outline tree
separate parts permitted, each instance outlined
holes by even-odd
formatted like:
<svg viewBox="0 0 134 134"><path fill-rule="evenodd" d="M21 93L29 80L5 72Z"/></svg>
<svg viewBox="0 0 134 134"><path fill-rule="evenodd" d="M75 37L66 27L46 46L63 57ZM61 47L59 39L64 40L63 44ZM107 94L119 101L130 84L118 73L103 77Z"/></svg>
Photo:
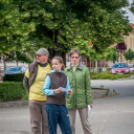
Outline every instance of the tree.
<svg viewBox="0 0 134 134"><path fill-rule="evenodd" d="M131 2L130 10L133 14L134 12L134 0L132 4Z"/></svg>
<svg viewBox="0 0 134 134"><path fill-rule="evenodd" d="M5 53L6 57L5 61L9 61L13 60L17 61L17 67L18 65L18 61L22 62L25 63L23 62L30 64L28 63L32 63L32 61L30 57L27 57L29 56L25 54L25 53L17 51L13 51L9 53Z"/></svg>
<svg viewBox="0 0 134 134"><path fill-rule="evenodd" d="M75 47L75 48L80 50L81 51L81 55L85 57L89 58L90 62L90 71L91 69L91 61L95 62L93 61L99 61L103 59L110 61L116 62L115 61L117 60L118 56L117 52L116 47L108 48L103 51L103 53L100 53L96 52L96 50L92 47L94 46L87 46L83 44L83 47Z"/></svg>
<svg viewBox="0 0 134 134"><path fill-rule="evenodd" d="M114 64L115 60L116 62L119 55L117 53L116 47L115 46L111 48L107 48L104 54L104 59L111 61L113 61Z"/></svg>
<svg viewBox="0 0 134 134"><path fill-rule="evenodd" d="M23 41L18 42L17 46L21 44L21 48L25 48L27 52L27 48L32 47L36 49L40 47L45 47L49 49L50 54L51 58L56 55L59 55L63 57L65 62L65 53L69 51L72 47L81 46L84 42L88 42L92 41L94 50L101 53L105 49L111 44L118 43L124 40L120 33L127 35L128 32L133 29L128 25L128 21L127 17L123 17L125 13L120 9L128 5L127 0L106 0L108 1L102 0L93 0L95 1L87 0L27 0L12 0L9 4L13 6L17 9L18 16L24 16L21 20L21 24L24 24L30 26L32 25L32 31L28 31L27 35ZM19 24L20 20L19 18L17 24ZM13 17L16 14L12 14ZM18 25L16 28L20 27ZM22 31L26 31L26 29ZM19 7L19 14L18 12ZM35 25L35 30L34 28Z"/></svg>
<svg viewBox="0 0 134 134"><path fill-rule="evenodd" d="M80 45L82 46L76 46L75 49L79 49L81 53L82 56L87 57L90 61L90 71L91 69L91 62L94 61L92 62L97 61L98 61L102 59L103 59L104 55L104 54L101 53L101 54L97 52L96 51L93 46L94 45L85 45L89 42L84 42Z"/></svg>
<svg viewBox="0 0 134 134"><path fill-rule="evenodd" d="M27 39L29 33L35 30L34 24L31 22L27 23L23 22L22 24L22 20L29 16L29 14L28 12L20 13L19 10L18 6L15 6L12 2L12 0L0 0L0 33L0 54L5 53L3 52L9 51L14 47L16 47L16 50L20 49L22 47L22 43Z"/></svg>
<svg viewBox="0 0 134 134"><path fill-rule="evenodd" d="M124 57L127 59L125 60L129 60L132 61L134 58L134 53L130 48L128 51L124 52Z"/></svg>

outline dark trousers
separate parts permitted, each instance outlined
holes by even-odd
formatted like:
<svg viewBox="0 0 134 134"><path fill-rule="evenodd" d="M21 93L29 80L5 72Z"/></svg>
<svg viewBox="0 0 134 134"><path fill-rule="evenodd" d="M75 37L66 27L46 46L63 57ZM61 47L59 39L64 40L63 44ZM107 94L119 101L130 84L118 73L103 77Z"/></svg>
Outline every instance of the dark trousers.
<svg viewBox="0 0 134 134"><path fill-rule="evenodd" d="M58 123L61 129L62 133L63 134L72 134L71 129L69 118L68 113L68 111L65 105L60 105L62 106L58 105L50 104L46 104L46 109L48 122L49 134L57 134L57 125Z"/></svg>

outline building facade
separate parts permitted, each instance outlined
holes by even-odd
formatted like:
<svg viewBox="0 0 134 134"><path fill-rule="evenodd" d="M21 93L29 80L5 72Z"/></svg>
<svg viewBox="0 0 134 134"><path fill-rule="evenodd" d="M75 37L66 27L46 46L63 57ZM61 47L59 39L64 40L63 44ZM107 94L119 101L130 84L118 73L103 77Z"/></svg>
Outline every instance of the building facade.
<svg viewBox="0 0 134 134"><path fill-rule="evenodd" d="M127 47L126 51L130 49L134 52L134 28L134 24L130 23L128 24L133 28L133 32L132 30L129 34L129 36L124 36L124 41L127 46ZM130 61L125 59L124 55L121 57L123 58L123 62L125 62L129 64L134 64L134 60Z"/></svg>

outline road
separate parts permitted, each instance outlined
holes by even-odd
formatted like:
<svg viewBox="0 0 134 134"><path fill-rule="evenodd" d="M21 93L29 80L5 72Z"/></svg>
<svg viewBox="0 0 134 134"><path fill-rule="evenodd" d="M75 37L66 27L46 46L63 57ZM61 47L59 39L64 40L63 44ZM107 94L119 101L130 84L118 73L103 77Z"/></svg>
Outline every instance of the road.
<svg viewBox="0 0 134 134"><path fill-rule="evenodd" d="M99 87L103 84L104 88L108 88L111 90L115 89L119 94L119 95L97 99L94 100L94 104L89 117L89 120L91 124L92 128L93 134L134 134L134 79L128 79L124 80L113 80L115 81L107 80L92 80L91 83L93 87ZM24 107L4 108L0 109L0 134L30 134L30 128L29 113L28 108L29 107L25 106ZM78 114L77 113L76 128L76 134L83 134L83 132Z"/></svg>

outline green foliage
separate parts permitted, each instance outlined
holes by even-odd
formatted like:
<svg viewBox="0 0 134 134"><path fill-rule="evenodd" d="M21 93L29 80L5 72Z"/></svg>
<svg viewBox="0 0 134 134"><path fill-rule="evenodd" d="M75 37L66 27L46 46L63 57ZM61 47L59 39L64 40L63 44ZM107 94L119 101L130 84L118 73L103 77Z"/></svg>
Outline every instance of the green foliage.
<svg viewBox="0 0 134 134"><path fill-rule="evenodd" d="M134 59L134 52L130 49L124 53L124 55L126 59L126 60L130 60L130 61Z"/></svg>
<svg viewBox="0 0 134 134"><path fill-rule="evenodd" d="M18 73L16 74L5 74L3 78L3 81L11 81L18 82L22 82L24 77L24 73Z"/></svg>
<svg viewBox="0 0 134 134"><path fill-rule="evenodd" d="M98 61L102 59L104 59L115 62L117 60L118 56L117 52L116 47L108 48L104 49L103 53L99 53L92 47L94 46L90 46L86 47L88 46L83 47L77 46L79 47L75 47L75 48L80 50L81 51L81 55L87 57L92 61Z"/></svg>
<svg viewBox="0 0 134 134"><path fill-rule="evenodd" d="M98 73L97 71L95 75L95 72L92 76L91 74L91 79L109 79L113 80L117 79L131 77L127 74L121 74L123 75L117 74L111 74L110 72L106 72Z"/></svg>
<svg viewBox="0 0 134 134"><path fill-rule="evenodd" d="M96 50L92 47L94 46L88 46L88 48L86 44L89 42L83 42L82 44L84 45L82 46L83 45L79 46L73 48L78 49L79 49L81 53L82 56L87 57L88 57L90 61L98 61L104 58L104 53L100 53Z"/></svg>
<svg viewBox="0 0 134 134"><path fill-rule="evenodd" d="M34 51L40 47L44 47L49 48L50 55L59 55L64 56L64 54L74 47L78 47L85 49L90 41L94 44L93 49L96 53L102 53L104 49L106 49L110 44L119 43L123 41L121 34L127 35L132 29L128 24L129 20L125 16L125 12L121 10L123 6L124 7L128 5L127 0L94 0L95 1L87 0L67 0L69 1L61 0L26 0L3 0L0 4L2 8L0 10L0 15L2 19L0 21L1 32L0 39L0 46L2 52L10 50L14 45L16 50L19 46L19 50L24 50L25 52L30 51ZM99 56L96 57L92 59L99 59ZM90 55L92 55L93 51Z"/></svg>
<svg viewBox="0 0 134 134"><path fill-rule="evenodd" d="M134 12L134 0L132 4L131 2L130 10L133 14Z"/></svg>
<svg viewBox="0 0 134 134"><path fill-rule="evenodd" d="M131 73L130 71L131 75L134 75L134 72L131 71Z"/></svg>
<svg viewBox="0 0 134 134"><path fill-rule="evenodd" d="M116 47L111 47L113 48L107 48L105 51L104 55L104 59L115 62L115 60L116 62L119 55L117 53Z"/></svg>
<svg viewBox="0 0 134 134"><path fill-rule="evenodd" d="M11 61L15 60L16 61L20 61L24 63L24 62L29 64L30 63L34 62L30 59L30 56L29 58L27 54L26 56L26 54L19 51L12 51L9 53L5 53L6 57L5 61L10 61L11 59Z"/></svg>
<svg viewBox="0 0 134 134"><path fill-rule="evenodd" d="M26 90L23 85L22 82L2 82L4 83L0 83L0 100L1 102L8 101L12 101L19 100L26 94Z"/></svg>
<svg viewBox="0 0 134 134"><path fill-rule="evenodd" d="M98 73L99 71L99 73L103 71L101 67L99 67L97 71Z"/></svg>
<svg viewBox="0 0 134 134"><path fill-rule="evenodd" d="M90 71L90 75L96 75L98 73L96 72L92 71L94 72Z"/></svg>
<svg viewBox="0 0 134 134"><path fill-rule="evenodd" d="M21 22L29 16L29 13L24 12L22 15L19 11L19 6L15 6L12 2L14 1L12 0L0 0L0 33L0 53L5 53L3 52L8 51L14 47L17 49L17 48L21 48L24 41L25 40L27 40L28 36L29 33L35 31L35 27L33 23L34 22L25 23L27 22Z"/></svg>

